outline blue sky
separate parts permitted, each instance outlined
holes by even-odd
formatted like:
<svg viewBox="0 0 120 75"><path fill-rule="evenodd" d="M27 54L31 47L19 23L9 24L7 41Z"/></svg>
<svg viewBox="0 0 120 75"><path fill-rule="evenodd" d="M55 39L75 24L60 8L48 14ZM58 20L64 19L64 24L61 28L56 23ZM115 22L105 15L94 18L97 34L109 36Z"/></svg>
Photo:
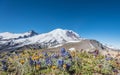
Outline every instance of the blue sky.
<svg viewBox="0 0 120 75"><path fill-rule="evenodd" d="M74 31L78 33L82 37L93 39L95 39L103 43L107 43L120 48L120 24L120 1L118 0L0 0L0 32L9 32L20 33L25 32L31 30L35 30L36 32L43 33L50 31L57 28L69 29Z"/></svg>

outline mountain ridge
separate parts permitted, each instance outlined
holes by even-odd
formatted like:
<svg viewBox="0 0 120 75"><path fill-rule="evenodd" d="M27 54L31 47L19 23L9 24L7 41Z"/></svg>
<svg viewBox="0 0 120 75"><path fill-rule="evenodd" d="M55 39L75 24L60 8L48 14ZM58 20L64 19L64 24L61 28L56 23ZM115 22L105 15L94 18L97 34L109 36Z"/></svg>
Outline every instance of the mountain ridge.
<svg viewBox="0 0 120 75"><path fill-rule="evenodd" d="M82 40L81 39L79 35L73 31L71 30L56 29L47 33L39 34L34 31L30 31L25 33L17 33L19 34L15 33L8 33L10 32L0 33L1 40L0 38L0 44L3 48L2 49L5 47L12 48L10 49L14 48L18 48L26 45L37 44L44 45L48 47L54 46L56 45L63 44L67 42L72 42L70 41L74 42ZM1 46L0 48L1 50Z"/></svg>
<svg viewBox="0 0 120 75"><path fill-rule="evenodd" d="M88 41L91 39L85 39L80 37L80 35L75 32L71 30L62 29L58 28L58 29L53 30L47 33L38 34L38 33L32 30L28 32L22 33L11 33L7 32L3 33L0 33L0 50L15 50L23 48L24 47L29 48L33 47L32 48L42 49L40 48L47 48L56 47L69 43L73 43L80 42L84 40L87 40L83 42L83 46L86 46L86 49L88 46L88 48L92 47L90 48L96 48L103 49L108 47L102 45L100 42L94 40ZM103 47L105 48L102 48Z"/></svg>

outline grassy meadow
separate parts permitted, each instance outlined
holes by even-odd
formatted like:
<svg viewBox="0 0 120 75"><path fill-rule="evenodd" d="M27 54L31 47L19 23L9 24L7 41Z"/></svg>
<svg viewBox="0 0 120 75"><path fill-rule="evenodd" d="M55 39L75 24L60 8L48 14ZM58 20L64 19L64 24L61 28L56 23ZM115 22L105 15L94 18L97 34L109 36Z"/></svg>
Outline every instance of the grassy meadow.
<svg viewBox="0 0 120 75"><path fill-rule="evenodd" d="M45 52L44 50L28 50L8 52L2 52L0 55L0 75L120 75L120 59L114 58L108 53L108 54L104 56L100 54L98 50L96 50L93 52L87 52L83 50L77 51L79 50L74 50L72 51L64 49L66 48L62 48L58 51L52 52L48 50L48 51ZM115 56L118 57L119 55Z"/></svg>

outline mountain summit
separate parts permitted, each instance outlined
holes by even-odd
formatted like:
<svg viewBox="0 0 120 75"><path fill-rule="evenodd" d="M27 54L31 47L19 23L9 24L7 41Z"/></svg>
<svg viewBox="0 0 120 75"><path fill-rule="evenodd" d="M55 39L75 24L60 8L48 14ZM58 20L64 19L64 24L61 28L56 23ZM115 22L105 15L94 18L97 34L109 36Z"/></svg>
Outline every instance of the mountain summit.
<svg viewBox="0 0 120 75"><path fill-rule="evenodd" d="M28 37L31 37L37 35L39 34L33 30L30 31L26 33L28 33Z"/></svg>

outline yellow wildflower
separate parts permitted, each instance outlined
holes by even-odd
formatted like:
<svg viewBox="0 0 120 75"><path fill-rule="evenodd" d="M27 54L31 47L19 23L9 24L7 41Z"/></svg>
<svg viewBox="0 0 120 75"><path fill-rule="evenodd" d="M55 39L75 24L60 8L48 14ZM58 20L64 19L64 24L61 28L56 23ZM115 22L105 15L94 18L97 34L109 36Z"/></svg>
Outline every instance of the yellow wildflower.
<svg viewBox="0 0 120 75"><path fill-rule="evenodd" d="M19 61L22 65L26 62L22 59L22 60Z"/></svg>
<svg viewBox="0 0 120 75"><path fill-rule="evenodd" d="M63 68L66 68L66 64L65 65L64 63Z"/></svg>
<svg viewBox="0 0 120 75"><path fill-rule="evenodd" d="M39 58L43 58L43 55L39 55Z"/></svg>
<svg viewBox="0 0 120 75"><path fill-rule="evenodd" d="M38 60L39 58L39 56L37 55L33 56L32 55L32 60Z"/></svg>
<svg viewBox="0 0 120 75"><path fill-rule="evenodd" d="M40 69L40 65L36 65L35 69L36 67L36 70L38 70Z"/></svg>
<svg viewBox="0 0 120 75"><path fill-rule="evenodd" d="M56 66L52 66L52 68L54 71L57 67Z"/></svg>

